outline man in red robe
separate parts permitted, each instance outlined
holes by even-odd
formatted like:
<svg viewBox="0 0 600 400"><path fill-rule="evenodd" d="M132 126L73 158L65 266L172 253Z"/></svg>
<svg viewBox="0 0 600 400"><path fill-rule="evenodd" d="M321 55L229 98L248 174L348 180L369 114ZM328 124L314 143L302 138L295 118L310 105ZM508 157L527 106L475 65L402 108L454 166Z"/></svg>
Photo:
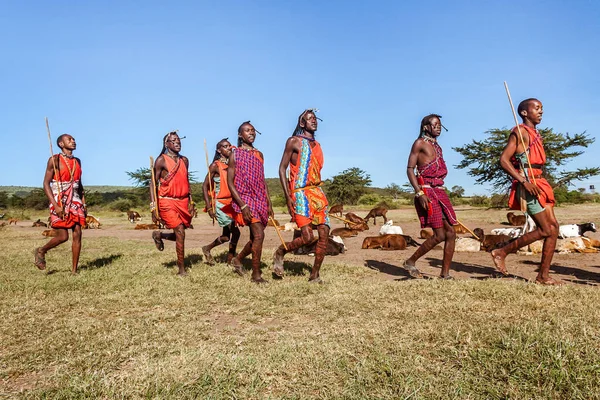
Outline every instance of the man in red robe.
<svg viewBox="0 0 600 400"><path fill-rule="evenodd" d="M173 229L173 233L163 233L159 231L154 231L152 237L158 250L162 251L164 247L163 239L176 241L177 264L179 269L178 275L183 276L187 275L184 264L184 253L185 229L191 225L193 204L191 197L188 173L189 162L187 158L179 154L181 147L181 141L176 132L171 132L163 138L163 148L154 165L155 184L158 189L158 198L151 204L153 221L158 222L154 208L157 207L160 220L168 229ZM153 188L150 193L154 193Z"/></svg>
<svg viewBox="0 0 600 400"><path fill-rule="evenodd" d="M509 208L523 211L529 214L537 225L536 229L521 236L502 248L491 251L493 261L497 270L506 275L508 274L505 264L505 258L511 253L538 240L543 239L542 256L536 283L544 285L559 285L564 283L549 276L549 270L555 249L558 236L559 226L554 213L555 198L551 187L542 174L542 169L546 161L542 138L536 127L542 121L543 109L542 103L538 99L530 98L521 102L518 107L518 112L524 123L512 129L507 144L500 157L500 165L513 179L509 202Z"/></svg>
<svg viewBox="0 0 600 400"><path fill-rule="evenodd" d="M48 241L45 246L34 249L34 263L38 269L42 270L46 268L45 254L51 249L67 241L69 237L69 228L73 232L72 255L72 274L76 274L78 266L81 247L81 229L85 224L86 214L83 185L81 183L81 177L82 173L80 160L72 155L76 147L76 141L70 134L63 134L57 138L57 144L62 152L49 158L43 182L44 191L50 202L50 226L57 231L57 235Z"/></svg>

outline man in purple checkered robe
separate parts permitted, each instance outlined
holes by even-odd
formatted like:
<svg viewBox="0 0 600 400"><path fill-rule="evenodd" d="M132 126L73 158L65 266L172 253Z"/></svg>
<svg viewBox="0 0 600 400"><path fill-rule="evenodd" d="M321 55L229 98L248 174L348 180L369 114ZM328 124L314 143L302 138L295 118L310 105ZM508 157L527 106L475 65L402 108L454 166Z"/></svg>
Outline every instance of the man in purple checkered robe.
<svg viewBox="0 0 600 400"><path fill-rule="evenodd" d="M440 277L444 279L451 279L449 271L454 252L456 235L453 227L457 222L455 213L443 185L448 171L443 157L442 150L437 141L442 129L441 116L434 114L430 114L422 119L419 138L414 142L408 160L407 173L409 180L415 191L415 207L421 223L421 227L431 227L433 231L433 236L427 239L403 265L410 275L420 279L422 275L415 265L417 260L428 252L438 244L445 241L444 252ZM418 176L414 173L417 168Z"/></svg>
<svg viewBox="0 0 600 400"><path fill-rule="evenodd" d="M252 273L251 280L256 283L265 283L260 270L260 263L264 238L264 230L268 222L269 216L274 216L265 180L264 169L264 159L262 153L253 147L256 134L255 128L247 120L238 129L238 147L234 149L230 157L227 172L227 181L233 200L233 207L237 214L235 220L238 226L250 226L250 239L239 254L231 260L235 273L243 276L242 260L252 253Z"/></svg>

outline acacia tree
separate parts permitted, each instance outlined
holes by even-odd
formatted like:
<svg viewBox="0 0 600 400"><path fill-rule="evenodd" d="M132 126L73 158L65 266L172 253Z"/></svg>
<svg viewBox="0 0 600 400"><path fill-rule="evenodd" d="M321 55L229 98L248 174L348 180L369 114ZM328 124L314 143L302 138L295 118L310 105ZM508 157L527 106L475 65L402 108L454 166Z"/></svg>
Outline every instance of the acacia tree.
<svg viewBox="0 0 600 400"><path fill-rule="evenodd" d="M507 142L510 133L510 129L492 129L485 132L488 138L481 140L475 140L461 147L452 148L463 156L463 160L455 167L459 169L468 169L468 174L474 177L477 184L490 183L496 192L502 193L507 191L511 182L510 176L503 171L499 164L500 156ZM573 184L574 180L582 180L600 174L600 168L596 167L579 168L573 171L559 170L559 167L566 165L569 161L581 155L584 151L572 149L578 147L586 148L596 140L584 132L573 135L553 132L552 128L538 129L544 141L547 162L543 169L543 175L553 187L565 187Z"/></svg>
<svg viewBox="0 0 600 400"><path fill-rule="evenodd" d="M356 166L343 171L339 174L333 177L331 182L328 182L325 188L328 197L331 203L356 204L360 197L367 192L367 188L371 183L370 175Z"/></svg>

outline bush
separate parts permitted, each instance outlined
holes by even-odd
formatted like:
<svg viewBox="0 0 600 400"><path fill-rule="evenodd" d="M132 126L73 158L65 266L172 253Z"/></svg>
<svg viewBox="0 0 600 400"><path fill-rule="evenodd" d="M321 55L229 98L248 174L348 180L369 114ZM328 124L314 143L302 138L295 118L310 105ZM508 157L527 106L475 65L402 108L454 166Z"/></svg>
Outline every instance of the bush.
<svg viewBox="0 0 600 400"><path fill-rule="evenodd" d="M373 193L369 193L361 196L358 200L358 204L363 205L370 205L368 206L374 205L382 201L382 198L378 195Z"/></svg>
<svg viewBox="0 0 600 400"><path fill-rule="evenodd" d="M286 201L284 197L285 196L278 195L271 198L272 207L287 207Z"/></svg>
<svg viewBox="0 0 600 400"><path fill-rule="evenodd" d="M489 200L487 196L475 195L470 198L470 203L472 206L481 207L488 206L489 204Z"/></svg>
<svg viewBox="0 0 600 400"><path fill-rule="evenodd" d="M132 200L128 199L119 199L112 202L108 205L109 209L116 211L126 212L130 209L135 208Z"/></svg>

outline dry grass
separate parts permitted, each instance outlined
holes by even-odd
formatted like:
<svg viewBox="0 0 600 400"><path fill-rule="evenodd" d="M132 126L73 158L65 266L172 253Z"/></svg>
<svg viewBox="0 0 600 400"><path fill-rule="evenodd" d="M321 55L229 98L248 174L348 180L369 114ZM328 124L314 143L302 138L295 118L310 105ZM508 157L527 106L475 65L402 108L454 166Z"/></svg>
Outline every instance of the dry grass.
<svg viewBox="0 0 600 400"><path fill-rule="evenodd" d="M234 276L224 264L206 268L194 252L187 257L192 268L186 280L174 276L172 247L159 254L150 243L102 238L85 239L80 276L69 276L69 249L66 245L48 254L48 263L55 271L48 275L33 268L31 250L42 243L38 232L0 238L0 321L0 393L9 397L34 398L276 398L297 399L432 398L599 398L600 354L598 343L600 329L600 291L583 285L549 289L515 281L383 281L371 269L335 264L324 265L325 286L308 285L305 265L294 262L286 280L258 287L245 278Z"/></svg>

